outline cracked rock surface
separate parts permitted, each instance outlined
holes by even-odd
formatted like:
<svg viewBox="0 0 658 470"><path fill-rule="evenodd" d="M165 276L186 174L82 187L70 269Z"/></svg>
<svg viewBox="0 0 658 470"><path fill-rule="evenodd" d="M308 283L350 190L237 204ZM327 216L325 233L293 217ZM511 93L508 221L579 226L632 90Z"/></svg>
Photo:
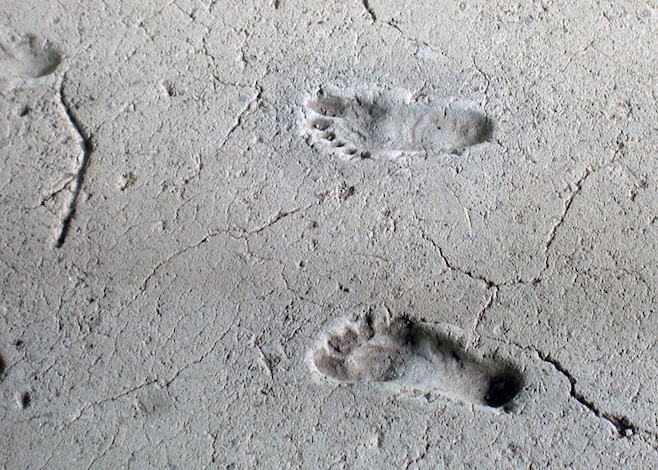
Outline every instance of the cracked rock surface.
<svg viewBox="0 0 658 470"><path fill-rule="evenodd" d="M658 37L658 4L652 1L560 2L399 2L379 0L341 2L172 0L165 2L99 0L51 2L47 12L37 0L7 0L0 9L0 263L0 467L23 468L658 468L658 119L655 48ZM414 389L395 394L376 383L329 383L312 375L307 355L333 321L379 308L448 334L472 358L504 360L521 373L523 389L505 409L494 410ZM304 138L305 103L331 88L372 92L406 90L410 109L434 109L431 103L466 103L492 123L492 137L464 149L390 158L341 158ZM355 115L367 108L369 127L406 114L377 103L339 103ZM468 134L467 123L449 122L452 131ZM333 138L325 132L321 141L330 148ZM412 130L403 137L417 146Z"/></svg>

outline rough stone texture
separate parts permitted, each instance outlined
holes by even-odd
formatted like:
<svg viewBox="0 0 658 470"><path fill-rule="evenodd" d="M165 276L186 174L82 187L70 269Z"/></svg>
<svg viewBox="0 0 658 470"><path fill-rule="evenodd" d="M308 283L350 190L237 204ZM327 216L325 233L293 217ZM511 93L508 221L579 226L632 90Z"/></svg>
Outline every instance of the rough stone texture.
<svg viewBox="0 0 658 470"><path fill-rule="evenodd" d="M656 42L658 38L658 4L653 0L606 1L585 7L584 2L440 2L348 1L65 1L7 0L0 8L0 240L0 465L9 468L466 468L649 468L658 466L658 314L656 310L658 225ZM326 324L351 311L378 306L452 332L472 355L504 357L520 368L526 385L510 411L498 413L440 397L392 395L376 383L345 386L313 382L305 356ZM300 129L306 101L323 87L405 89L423 96L473 102L495 122L494 138L458 154L441 153L423 158L344 161L307 144Z"/></svg>

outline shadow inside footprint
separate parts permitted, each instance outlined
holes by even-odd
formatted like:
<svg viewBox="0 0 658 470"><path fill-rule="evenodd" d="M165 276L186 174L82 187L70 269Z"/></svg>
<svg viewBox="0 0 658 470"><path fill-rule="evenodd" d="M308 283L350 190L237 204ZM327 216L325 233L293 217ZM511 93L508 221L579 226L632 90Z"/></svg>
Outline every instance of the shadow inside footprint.
<svg viewBox="0 0 658 470"><path fill-rule="evenodd" d="M341 115L345 109L345 105L344 101L336 97L330 97L326 98L319 98L308 103L309 108L310 108L314 111L320 115L325 116L333 117Z"/></svg>
<svg viewBox="0 0 658 470"><path fill-rule="evenodd" d="M485 114L475 110L455 108L451 110L443 120L450 129L451 134L455 151L460 151L468 147L482 143L491 139L493 135L493 123Z"/></svg>
<svg viewBox="0 0 658 470"><path fill-rule="evenodd" d="M509 403L522 390L522 376L516 369L501 361L482 362L469 355L448 337L438 334L422 324L404 317L393 320L375 318L368 313L353 321L344 321L341 326L327 333L311 355L312 366L323 376L342 383L373 382L415 389L425 392L436 392L458 400L493 408L499 408Z"/></svg>
<svg viewBox="0 0 658 470"><path fill-rule="evenodd" d="M522 389L522 382L520 374L516 371L510 368L510 369L492 377L489 383L488 389L484 397L484 403L488 406L495 408L501 407L509 403Z"/></svg>

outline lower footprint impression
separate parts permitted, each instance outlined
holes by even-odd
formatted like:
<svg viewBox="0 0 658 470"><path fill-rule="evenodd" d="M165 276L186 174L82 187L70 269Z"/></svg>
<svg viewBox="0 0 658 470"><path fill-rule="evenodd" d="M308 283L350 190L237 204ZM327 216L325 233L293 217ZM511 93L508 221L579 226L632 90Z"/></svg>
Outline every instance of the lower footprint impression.
<svg viewBox="0 0 658 470"><path fill-rule="evenodd" d="M404 317L394 320L375 319L368 313L353 321L346 321L342 326L327 333L310 355L312 368L324 376L340 383L373 382L418 390L424 393L434 392L461 401L498 409L508 403L521 391L521 375L506 364L485 364L468 357L462 350L449 340L438 336L427 328Z"/></svg>
<svg viewBox="0 0 658 470"><path fill-rule="evenodd" d="M305 103L305 119L303 129L309 143L327 152L336 154L345 159L360 158L395 158L405 156L425 155L442 152L459 153L465 149L491 139L493 129L492 122L486 115L468 103L455 101L420 103L414 101L412 94L404 91L383 91L379 92L333 89L322 90Z"/></svg>

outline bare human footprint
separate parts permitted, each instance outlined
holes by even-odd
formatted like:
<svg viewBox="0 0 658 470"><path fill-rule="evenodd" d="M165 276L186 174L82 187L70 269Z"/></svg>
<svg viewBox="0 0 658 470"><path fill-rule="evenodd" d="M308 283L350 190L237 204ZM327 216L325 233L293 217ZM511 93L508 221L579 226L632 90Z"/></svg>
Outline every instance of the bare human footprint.
<svg viewBox="0 0 658 470"><path fill-rule="evenodd" d="M8 30L0 30L0 79L26 79L37 78L53 73L61 61L61 54L48 41L40 40L35 36L30 34L22 34Z"/></svg>
<svg viewBox="0 0 658 470"><path fill-rule="evenodd" d="M404 388L419 390L424 393L434 392L461 401L493 408L498 408L507 404L520 392L522 380L520 374L506 364L485 364L470 357L450 340L437 335L427 328L404 317L395 320L376 318L367 313L352 321L345 321L343 325L327 333L310 355L311 367L322 375L340 383L373 382Z"/></svg>
<svg viewBox="0 0 658 470"><path fill-rule="evenodd" d="M486 115L467 103L453 100L444 102L415 102L412 94L402 90L386 91L363 91L332 89L320 91L317 96L307 101L305 106L306 114L303 129L310 144L319 146L346 159L360 158L395 158L406 156L426 155L439 152L458 153L469 147L483 142L491 138L493 130L492 122Z"/></svg>

